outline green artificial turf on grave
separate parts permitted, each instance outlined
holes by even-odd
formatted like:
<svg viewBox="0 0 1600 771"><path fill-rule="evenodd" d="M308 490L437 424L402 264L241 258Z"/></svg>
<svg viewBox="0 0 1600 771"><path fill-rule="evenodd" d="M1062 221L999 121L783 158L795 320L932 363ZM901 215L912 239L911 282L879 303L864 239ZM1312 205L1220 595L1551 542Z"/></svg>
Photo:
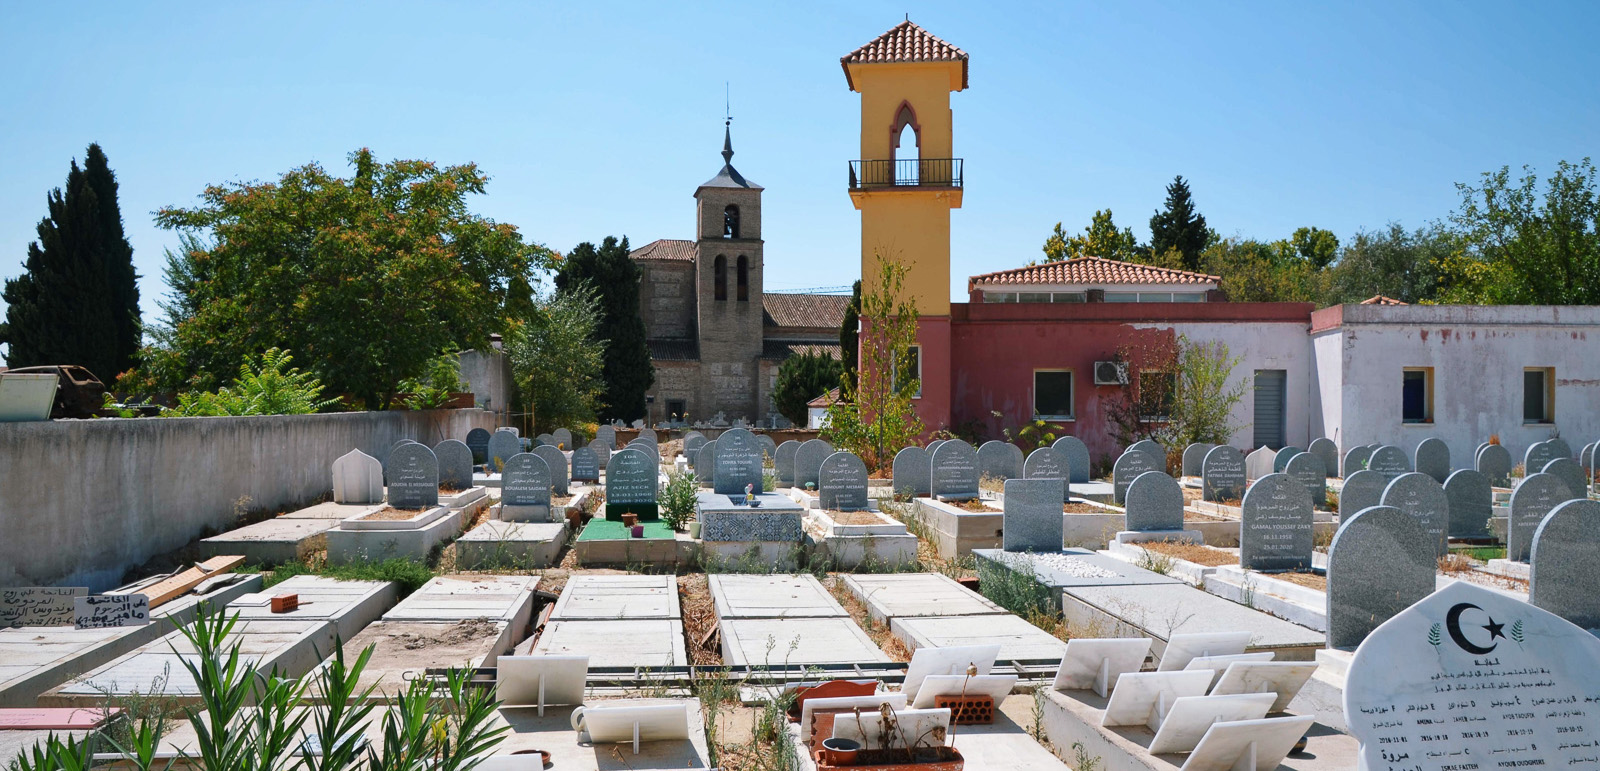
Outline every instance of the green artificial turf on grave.
<svg viewBox="0 0 1600 771"><path fill-rule="evenodd" d="M671 528L661 521L640 522L644 529L644 539L631 539L629 529L620 522L596 518L591 520L580 533L578 541L603 540L620 540L671 539L676 538Z"/></svg>

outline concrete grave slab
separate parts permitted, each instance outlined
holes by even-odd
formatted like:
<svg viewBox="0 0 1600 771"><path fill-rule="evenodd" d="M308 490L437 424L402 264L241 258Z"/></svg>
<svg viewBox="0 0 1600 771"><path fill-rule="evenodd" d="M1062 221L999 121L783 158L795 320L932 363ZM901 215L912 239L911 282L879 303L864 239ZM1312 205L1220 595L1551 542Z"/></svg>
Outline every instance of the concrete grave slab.
<svg viewBox="0 0 1600 771"><path fill-rule="evenodd" d="M537 569L551 567L557 564L568 533L568 525L563 522L513 522L489 520L465 534L455 542L457 566L465 570L479 570L499 568Z"/></svg>
<svg viewBox="0 0 1600 771"><path fill-rule="evenodd" d="M346 639L353 637L362 627L378 618L398 601L399 587L391 582L369 581L345 581L319 576L301 575L290 578L266 590L273 595L295 594L299 596L299 607L287 613L273 613L268 605L229 605L228 613L239 615L241 621L264 620L280 621L309 620L327 621L334 624L339 635Z"/></svg>
<svg viewBox="0 0 1600 771"><path fill-rule="evenodd" d="M332 502L325 502L282 514L274 519L323 519L340 521L374 509L374 504L344 504Z"/></svg>
<svg viewBox="0 0 1600 771"><path fill-rule="evenodd" d="M1326 642L1323 634L1182 584L1070 587L1063 590L1063 612L1072 628L1099 628L1105 630L1101 636L1147 635L1154 639L1152 650L1159 658L1172 634L1248 631L1251 636L1250 651L1276 651L1278 660L1307 660Z"/></svg>
<svg viewBox="0 0 1600 771"><path fill-rule="evenodd" d="M845 587L866 606L869 616L877 622L884 623L897 618L941 616L1003 615L1009 613L987 598L966 588L947 576L935 573L905 573L901 574L865 574L844 576Z"/></svg>
<svg viewBox="0 0 1600 771"><path fill-rule="evenodd" d="M677 580L673 575L571 575L552 613L552 620L606 620L681 619Z"/></svg>
<svg viewBox="0 0 1600 771"><path fill-rule="evenodd" d="M202 539L198 544L199 553L204 558L226 555L244 556L248 564L271 566L296 561L311 553L325 548L325 533L339 525L341 520L327 519L278 517L249 525L215 536Z"/></svg>
<svg viewBox="0 0 1600 771"><path fill-rule="evenodd" d="M814 576L807 574L785 575L735 574L714 574L707 577L718 619L757 618L798 618L849 617L847 613Z"/></svg>
<svg viewBox="0 0 1600 771"><path fill-rule="evenodd" d="M849 617L830 617L826 618L727 619L719 620L724 662L734 666L772 666L835 663L885 663L891 661Z"/></svg>
<svg viewBox="0 0 1600 771"><path fill-rule="evenodd" d="M617 620L550 620L537 641L517 647L518 656L534 653L588 655L591 667L652 667L683 666L688 664L682 622L675 619L621 619Z"/></svg>
<svg viewBox="0 0 1600 771"><path fill-rule="evenodd" d="M444 576L434 578L382 615L382 621L450 622L481 618L509 623L526 622L531 615L534 590L540 581L538 576Z"/></svg>
<svg viewBox="0 0 1600 771"><path fill-rule="evenodd" d="M1044 660L1058 662L1066 650L1066 643L1013 614L1000 615L920 617L904 617L891 620L890 631L912 651L925 647L943 647L998 644L1001 648L999 660L1026 661Z"/></svg>

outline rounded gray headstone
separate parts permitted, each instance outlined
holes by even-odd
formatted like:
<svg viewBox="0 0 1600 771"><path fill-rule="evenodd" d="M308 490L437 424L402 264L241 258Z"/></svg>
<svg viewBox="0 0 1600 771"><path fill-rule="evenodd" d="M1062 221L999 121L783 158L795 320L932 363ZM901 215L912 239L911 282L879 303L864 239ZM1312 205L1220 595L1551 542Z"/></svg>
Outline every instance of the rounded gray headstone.
<svg viewBox="0 0 1600 771"><path fill-rule="evenodd" d="M628 443L627 448L640 450L650 456L658 466L660 462L659 445L654 441L642 438L638 438Z"/></svg>
<svg viewBox="0 0 1600 771"><path fill-rule="evenodd" d="M1385 488L1380 505L1396 508L1419 521L1434 547L1437 556L1444 556L1448 551L1448 525L1449 513L1448 502L1442 486L1425 473L1409 472L1395 478Z"/></svg>
<svg viewBox="0 0 1600 771"><path fill-rule="evenodd" d="M780 487L794 487L794 459L801 442L790 440L778 445L774 461L776 476Z"/></svg>
<svg viewBox="0 0 1600 771"><path fill-rule="evenodd" d="M456 440L443 440L434 447L433 451L438 462L439 486L461 491L465 490L473 486L472 466L472 452L466 443Z"/></svg>
<svg viewBox="0 0 1600 771"><path fill-rule="evenodd" d="M614 451L616 448L616 435L615 428L608 424L598 426L595 439L591 441L591 445L595 442L601 442L608 451Z"/></svg>
<svg viewBox="0 0 1600 771"><path fill-rule="evenodd" d="M1433 592L1436 584L1437 556L1429 538L1417 520L1393 507L1375 506L1359 511L1342 522L1330 546L1327 574L1327 640L1330 648L1353 650L1378 626Z"/></svg>
<svg viewBox="0 0 1600 771"><path fill-rule="evenodd" d="M1327 476L1320 457L1308 451L1299 453L1290 459L1282 473L1294 479L1303 485L1313 508L1326 508L1327 494L1326 482Z"/></svg>
<svg viewBox="0 0 1600 771"><path fill-rule="evenodd" d="M1503 445L1491 444L1480 451L1476 460L1476 469L1490 481L1491 485L1504 487L1509 485L1510 475L1513 467L1512 458L1509 452Z"/></svg>
<svg viewBox="0 0 1600 771"><path fill-rule="evenodd" d="M569 481L567 460L563 452L554 445L535 447L531 452L544 460L549 467L553 490L556 495L565 496L569 494Z"/></svg>
<svg viewBox="0 0 1600 771"><path fill-rule="evenodd" d="M1559 456L1557 447L1552 441L1536 442L1528 447L1524 454L1523 469L1524 476L1538 473L1552 460Z"/></svg>
<svg viewBox="0 0 1600 771"><path fill-rule="evenodd" d="M1202 499L1208 501L1237 500L1243 497L1246 487L1245 456L1238 449L1228 445L1220 445L1207 452L1201 466L1202 488Z"/></svg>
<svg viewBox="0 0 1600 771"><path fill-rule="evenodd" d="M1072 484L1082 484L1090 481L1091 467L1090 453L1085 443L1075 436L1067 435L1057 439L1051 446L1055 449L1065 454L1071 475L1068 481Z"/></svg>
<svg viewBox="0 0 1600 771"><path fill-rule="evenodd" d="M1206 454L1214 445L1206 443L1192 443L1185 447L1181 457L1181 476L1188 477L1200 476L1202 463Z"/></svg>
<svg viewBox="0 0 1600 771"><path fill-rule="evenodd" d="M1274 472L1274 465L1277 452L1267 447L1260 447L1245 456L1245 466L1247 477L1252 480L1261 478Z"/></svg>
<svg viewBox="0 0 1600 771"><path fill-rule="evenodd" d="M929 476L931 463L931 458L926 450L920 447L909 446L899 451L894 457L892 465L892 487L896 496L926 497L931 493Z"/></svg>
<svg viewBox="0 0 1600 771"><path fill-rule="evenodd" d="M1555 437L1546 442L1554 456L1558 458L1572 458L1574 454L1570 444L1565 440L1559 437Z"/></svg>
<svg viewBox="0 0 1600 771"><path fill-rule="evenodd" d="M1153 471L1160 472L1165 476L1164 463L1156 463L1149 453L1141 450L1130 449L1122 454L1113 465L1114 502L1118 504L1124 504L1131 483L1141 475Z"/></svg>
<svg viewBox="0 0 1600 771"><path fill-rule="evenodd" d="M1273 465L1273 473L1282 473L1287 467L1289 460L1296 455L1307 452L1304 449L1292 446L1287 446L1277 451L1274 456Z"/></svg>
<svg viewBox="0 0 1600 771"><path fill-rule="evenodd" d="M1152 470L1141 474L1128 485L1126 496L1126 529L1130 531L1167 531L1182 530L1184 502L1182 490L1177 481L1160 470ZM1143 452L1130 454L1143 456Z"/></svg>
<svg viewBox="0 0 1600 771"><path fill-rule="evenodd" d="M1507 530L1507 560L1527 562L1531 556L1532 539L1539 523L1559 504L1575 498L1563 480L1553 475L1537 473L1523 479L1511 495L1509 518Z"/></svg>
<svg viewBox="0 0 1600 771"><path fill-rule="evenodd" d="M1057 553L1061 551L1064 533L1064 521L1061 501L1064 497L1065 481L1060 479L1008 479L1004 484L1002 543L1005 552L1019 552Z"/></svg>
<svg viewBox="0 0 1600 771"><path fill-rule="evenodd" d="M1069 485L1070 473L1070 465L1064 453L1052 447L1040 447L1029 453L1024 463L1024 479L1058 479L1062 481L1063 503L1070 499Z"/></svg>
<svg viewBox="0 0 1600 771"><path fill-rule="evenodd" d="M606 505L654 504L657 500L659 471L657 463L644 451L631 448L626 448L612 454L606 475Z"/></svg>
<svg viewBox="0 0 1600 771"><path fill-rule="evenodd" d="M1400 448L1386 445L1375 449L1368 462L1368 468L1381 474L1391 481L1401 475L1412 471L1409 458Z"/></svg>
<svg viewBox="0 0 1600 771"><path fill-rule="evenodd" d="M744 429L731 429L721 434L715 444L712 474L713 489L716 493L726 495L744 495L748 486L753 493L760 494L763 490L763 478L762 449L752 433Z"/></svg>
<svg viewBox="0 0 1600 771"><path fill-rule="evenodd" d="M1304 482L1286 473L1269 475L1257 480L1244 495L1241 505L1240 550L1240 564L1249 570L1305 570L1311 568L1314 548L1314 518L1313 507ZM1321 463L1312 455L1313 464Z"/></svg>
<svg viewBox="0 0 1600 771"><path fill-rule="evenodd" d="M1473 468L1476 468L1476 463L1485 448L1491 446L1489 442L1483 442L1476 447L1473 452L1474 465Z"/></svg>
<svg viewBox="0 0 1600 771"><path fill-rule="evenodd" d="M594 482L600 479L600 467L598 455L591 447L580 447L573 451L570 474L572 481Z"/></svg>
<svg viewBox="0 0 1600 771"><path fill-rule="evenodd" d="M1595 468L1595 463L1596 447L1600 446L1600 442L1588 444L1580 450L1579 457L1579 463L1585 470L1589 472L1589 479L1593 479Z"/></svg>
<svg viewBox="0 0 1600 771"><path fill-rule="evenodd" d="M943 439L931 441L926 448L930 456L936 451L939 446L950 440L941 440Z"/></svg>
<svg viewBox="0 0 1600 771"><path fill-rule="evenodd" d="M821 507L826 510L843 511L859 511L868 509L868 474L864 462L852 452L833 452L823 462L819 471L818 495Z"/></svg>
<svg viewBox="0 0 1600 771"><path fill-rule="evenodd" d="M1373 450L1368 446L1359 446L1351 449L1345 453L1340 467L1342 476L1346 478L1361 470L1366 470Z"/></svg>
<svg viewBox="0 0 1600 771"><path fill-rule="evenodd" d="M1167 470L1167 456L1165 448L1160 444L1151 439L1144 439L1131 444L1124 451L1124 455L1128 452L1144 452L1150 457L1155 469L1161 470L1164 474Z"/></svg>
<svg viewBox="0 0 1600 771"><path fill-rule="evenodd" d="M1443 485L1449 511L1449 534L1451 538L1482 539L1492 537L1490 522L1492 517L1493 491L1488 479L1480 472L1470 469L1461 469L1452 472Z"/></svg>
<svg viewBox="0 0 1600 771"><path fill-rule="evenodd" d="M567 450L571 450L573 446L573 436L570 430L566 428L559 428L550 433L553 439L553 444L557 445L558 449Z"/></svg>
<svg viewBox="0 0 1600 771"><path fill-rule="evenodd" d="M498 430L492 434L486 449L486 461L488 473L501 473L504 463L513 456L521 452L521 439L516 434L503 430Z"/></svg>
<svg viewBox="0 0 1600 771"><path fill-rule="evenodd" d="M981 474L1003 480L1022 477L1024 458L1021 449L1011 443L994 440L985 443L978 448L978 455Z"/></svg>
<svg viewBox="0 0 1600 771"><path fill-rule="evenodd" d="M481 428L473 428L467 435L465 442L472 453L474 463L483 463L487 458L488 445L492 435L488 430Z"/></svg>
<svg viewBox="0 0 1600 771"><path fill-rule="evenodd" d="M716 440L704 443L691 459L691 468L702 487L712 487L715 473Z"/></svg>
<svg viewBox="0 0 1600 771"><path fill-rule="evenodd" d="M606 469L614 449L603 440L598 438L588 443L588 448L596 457L596 461L600 469Z"/></svg>
<svg viewBox="0 0 1600 771"><path fill-rule="evenodd" d="M649 428L644 428L640 430L637 438L646 439L653 443L659 443L657 432L653 429Z"/></svg>
<svg viewBox="0 0 1600 771"><path fill-rule="evenodd" d="M1569 457L1557 457L1545 465L1541 472L1560 478L1566 485L1574 498L1580 498L1587 497L1586 475L1583 469L1576 461Z"/></svg>
<svg viewBox="0 0 1600 771"><path fill-rule="evenodd" d="M389 505L397 509L418 509L438 506L439 467L438 461L432 450L421 444L411 442L397 447L391 453L387 469L388 478L387 493Z"/></svg>
<svg viewBox="0 0 1600 771"><path fill-rule="evenodd" d="M776 443L768 434L757 434L756 439L765 459L770 459L775 461L776 455Z"/></svg>
<svg viewBox="0 0 1600 771"><path fill-rule="evenodd" d="M1355 472L1346 478L1340 491L1339 506L1341 518L1357 513L1367 508L1380 505L1383 493L1390 480L1375 471L1364 469Z"/></svg>
<svg viewBox="0 0 1600 771"><path fill-rule="evenodd" d="M794 465L794 487L804 488L808 482L814 484L819 481L820 466L827 456L834 452L833 446L826 441L819 439L811 439L801 444L796 451Z"/></svg>
<svg viewBox="0 0 1600 771"><path fill-rule="evenodd" d="M1414 455L1415 460L1414 467L1416 472L1425 474L1442 484L1452 468L1449 448L1444 441L1435 437L1429 437L1419 442Z"/></svg>
<svg viewBox="0 0 1600 771"><path fill-rule="evenodd" d="M1529 602L1588 630L1600 629L1600 570L1595 569L1595 556L1600 553L1600 501L1574 499L1557 505L1539 524L1533 537L1529 591Z"/></svg>
<svg viewBox="0 0 1600 771"><path fill-rule="evenodd" d="M980 478L977 453L969 444L961 440L947 440L940 444L930 455L930 495L936 498L946 498L954 500L968 500L979 497L979 486Z"/></svg>
<svg viewBox="0 0 1600 771"><path fill-rule="evenodd" d="M417 444L416 440L406 439L402 439L392 444L388 455L386 455L383 461L384 477L386 481L388 478L390 460L393 456L394 451L408 444Z"/></svg>
<svg viewBox="0 0 1600 771"><path fill-rule="evenodd" d="M543 445L548 445L553 446L557 444L557 441L553 434L549 433L540 433L535 438L535 447Z"/></svg>
<svg viewBox="0 0 1600 771"><path fill-rule="evenodd" d="M537 506L550 504L553 486L551 469L542 457L530 452L517 454L508 460L502 473L501 503L506 506Z"/></svg>
<svg viewBox="0 0 1600 771"><path fill-rule="evenodd" d="M1307 451L1317 456L1322 462L1327 473L1330 478L1338 475L1340 467L1340 457L1337 445L1330 439L1322 437L1312 441L1308 446Z"/></svg>

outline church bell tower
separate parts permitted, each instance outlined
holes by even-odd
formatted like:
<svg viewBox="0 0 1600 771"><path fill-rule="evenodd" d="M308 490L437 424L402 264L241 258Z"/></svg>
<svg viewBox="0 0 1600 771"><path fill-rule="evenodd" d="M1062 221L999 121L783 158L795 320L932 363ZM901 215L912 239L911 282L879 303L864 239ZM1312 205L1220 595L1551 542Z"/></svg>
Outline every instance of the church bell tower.
<svg viewBox="0 0 1600 771"><path fill-rule="evenodd" d="M763 243L761 235L761 186L743 177L732 165L731 120L725 126L722 170L696 190L697 210L696 261L697 322L702 400L719 406L728 420L743 417L754 422L764 416L758 404L760 358L763 344Z"/></svg>

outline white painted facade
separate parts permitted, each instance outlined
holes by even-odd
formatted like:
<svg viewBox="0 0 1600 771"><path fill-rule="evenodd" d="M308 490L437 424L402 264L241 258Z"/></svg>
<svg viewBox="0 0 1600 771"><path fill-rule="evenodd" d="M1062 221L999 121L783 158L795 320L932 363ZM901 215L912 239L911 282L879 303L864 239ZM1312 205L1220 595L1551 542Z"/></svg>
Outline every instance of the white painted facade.
<svg viewBox="0 0 1600 771"><path fill-rule="evenodd" d="M1305 323L1225 321L1134 325L1141 328L1168 329L1197 343L1219 342L1227 346L1229 355L1239 360L1229 381L1229 389L1241 384L1245 387L1244 394L1231 413L1235 430L1229 443L1240 448L1254 448L1254 375L1257 370L1284 370L1286 374L1285 407L1285 439L1288 445L1303 448L1321 433L1312 433L1312 412L1316 397L1315 360Z"/></svg>
<svg viewBox="0 0 1600 771"><path fill-rule="evenodd" d="M1316 382L1311 391L1310 436L1329 436L1344 450L1367 443L1391 444L1410 452L1425 438L1436 437L1448 444L1454 468L1472 468L1475 449L1495 433L1518 461L1528 446L1558 433L1575 449L1600 438L1600 306L1410 306L1343 305L1314 312L1310 337L1314 359L1306 370ZM1523 423L1524 368L1554 368L1553 422ZM1432 422L1408 423L1402 421L1402 381L1405 368L1431 368Z"/></svg>

